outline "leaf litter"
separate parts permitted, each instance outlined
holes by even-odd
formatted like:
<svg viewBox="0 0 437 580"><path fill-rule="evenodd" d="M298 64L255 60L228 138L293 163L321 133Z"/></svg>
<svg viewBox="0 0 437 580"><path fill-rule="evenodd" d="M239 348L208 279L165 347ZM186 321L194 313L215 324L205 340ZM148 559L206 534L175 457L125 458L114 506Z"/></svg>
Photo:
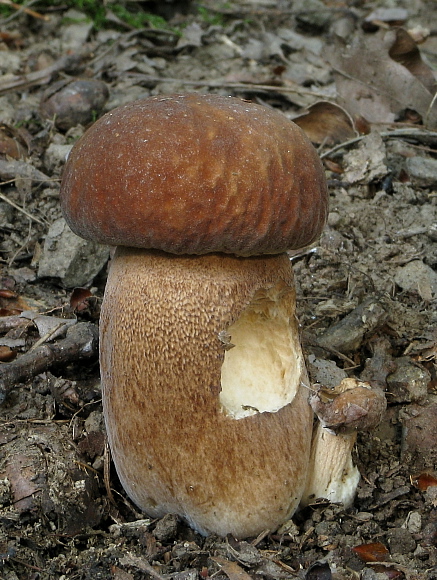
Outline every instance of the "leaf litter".
<svg viewBox="0 0 437 580"><path fill-rule="evenodd" d="M437 13L434 2L380 2L368 7L363 3L245 1L224 3L165 2L164 19L135 30L106 5L107 25L94 28L87 15L66 6L48 10L42 2L4 18L0 38L0 184L1 334L7 352L0 366L5 401L0 408L0 576L6 580L43 579L236 578L368 579L399 578L421 580L437 578L437 476L436 323L437 213L436 122ZM359 435L354 457L362 476L355 503L349 510L323 501L314 503L278 529L246 541L201 537L171 515L159 521L145 519L125 496L112 468L105 443L95 339L100 303L105 284L107 254L85 282L79 275L83 251L68 243L69 254L56 252L57 238L49 235L50 225L64 231L58 201L60 176L67 151L97 115L137 98L177 91L227 93L277 108L305 129L325 161L330 193L330 212L327 226L318 245L290 256L298 283L299 319L312 382L324 388L333 387L347 377L375 382L386 391L388 407L378 428ZM76 109L70 93L61 90L72 84L80 93L83 79L98 87L97 101L87 104L88 93L78 95L88 110ZM131 2L124 5L142 12L144 3ZM46 105L53 94L57 105Z"/></svg>

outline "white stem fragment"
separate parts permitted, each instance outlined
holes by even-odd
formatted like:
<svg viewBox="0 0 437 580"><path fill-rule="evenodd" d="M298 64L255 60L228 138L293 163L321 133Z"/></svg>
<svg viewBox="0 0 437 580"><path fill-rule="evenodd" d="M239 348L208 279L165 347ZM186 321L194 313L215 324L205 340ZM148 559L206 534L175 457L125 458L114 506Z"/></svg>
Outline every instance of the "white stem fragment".
<svg viewBox="0 0 437 580"><path fill-rule="evenodd" d="M301 505L307 505L319 498L324 498L333 503L342 503L346 508L352 504L360 476L358 469L353 465L351 453L356 440L356 433L338 434L331 433L319 423L315 430L312 446L309 469L309 477L304 495L301 501Z"/></svg>

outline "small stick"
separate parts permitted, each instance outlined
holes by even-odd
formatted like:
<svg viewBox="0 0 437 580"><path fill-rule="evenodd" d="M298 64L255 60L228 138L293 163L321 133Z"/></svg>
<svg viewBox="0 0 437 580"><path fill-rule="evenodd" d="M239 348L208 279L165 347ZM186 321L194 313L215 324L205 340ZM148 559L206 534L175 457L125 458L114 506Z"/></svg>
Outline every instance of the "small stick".
<svg viewBox="0 0 437 580"><path fill-rule="evenodd" d="M76 68L79 64L85 55L76 54L68 54L61 57L51 65L41 70L28 73L24 75L14 75L10 77L5 81L0 82L0 95L1 95L13 90L23 90L26 88L36 85L46 84L52 79L54 75L73 66Z"/></svg>
<svg viewBox="0 0 437 580"><path fill-rule="evenodd" d="M271 85L252 83L225 82L225 80L215 81L210 81L206 79L196 80L168 77L151 76L141 73L125 73L122 77L142 82L158 83L167 82L177 82L187 86L206 86L209 88L222 88L224 87L239 90L249 91L274 92L288 94L286 93L306 95L321 99L323 95L300 86L296 83L291 83L285 86L277 85Z"/></svg>
<svg viewBox="0 0 437 580"><path fill-rule="evenodd" d="M35 221L41 225L45 225L45 223L37 217L33 216L24 209L16 204L10 200L4 195L0 192L0 199L1 199L22 213L31 220Z"/></svg>
<svg viewBox="0 0 437 580"><path fill-rule="evenodd" d="M411 139L426 143L430 142L434 144L437 139L437 132L434 131L410 128L403 128L390 131L385 131L380 133L380 136L384 139L397 138L406 140ZM363 140L368 135L361 135L334 146L330 149L320 154L320 158L323 159L342 149L346 148Z"/></svg>
<svg viewBox="0 0 437 580"><path fill-rule="evenodd" d="M35 18L40 19L45 21L49 21L51 17L42 14L26 7L11 1L12 0L0 0L0 4L2 4L7 5L16 10L24 12L29 15Z"/></svg>
<svg viewBox="0 0 437 580"><path fill-rule="evenodd" d="M56 365L67 364L74 361L93 358L98 354L98 331L96 325L83 322L70 327L67 331L66 338L52 344L47 343L39 346L35 349L24 354L10 363L0 364L0 404L3 403L8 393L14 388L17 383L22 383L26 381Z"/></svg>

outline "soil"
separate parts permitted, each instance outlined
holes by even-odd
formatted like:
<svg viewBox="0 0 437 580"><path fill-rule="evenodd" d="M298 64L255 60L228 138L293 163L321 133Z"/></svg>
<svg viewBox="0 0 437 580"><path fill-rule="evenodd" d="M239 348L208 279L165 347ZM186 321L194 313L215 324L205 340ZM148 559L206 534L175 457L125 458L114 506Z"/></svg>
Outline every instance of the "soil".
<svg viewBox="0 0 437 580"><path fill-rule="evenodd" d="M164 15L169 25L147 23L144 29L133 29L118 19L107 2L107 24L98 30L85 16L64 6L48 8L42 3L31 3L36 13L15 13L2 21L0 40L0 219L1 235L0 331L0 576L3 580L172 578L291 579L431 580L437 577L437 330L437 133L432 69L437 65L437 10L432 1L378 2L278 2L249 0L224 3L125 3L129 9ZM369 432L359 432L353 458L362 475L352 508L317 500L280 528L242 542L231 538L201 537L172 514L158 521L145 518L126 497L111 466L104 430L95 337L109 254L65 237L59 202L60 177L67 151L95 118L121 104L151 95L190 91L229 94L277 108L293 120L315 103L325 103L311 112L308 131L324 159L330 194L330 215L319 243L290 255L296 277L302 339L312 384L334 388L344 377L355 377L384 388L388 404L380 425ZM346 73L356 84L374 92L373 111L356 109L361 102L352 89L345 95L338 77L339 60L331 57L335 37L341 37L346 51L359 38L358 61L368 65L367 49L398 27L426 37L402 59L381 51L375 70L386 63L395 82L408 72L411 91L384 100L384 85ZM79 321L83 332L67 333L66 321ZM336 104L334 117L328 116L326 102ZM314 138L315 126L323 135Z"/></svg>

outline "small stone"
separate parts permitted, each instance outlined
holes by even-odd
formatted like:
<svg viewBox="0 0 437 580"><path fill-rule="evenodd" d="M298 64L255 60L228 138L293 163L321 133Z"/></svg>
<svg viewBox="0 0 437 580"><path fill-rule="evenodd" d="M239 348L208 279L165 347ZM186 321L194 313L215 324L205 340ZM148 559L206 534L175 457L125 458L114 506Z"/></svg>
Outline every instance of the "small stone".
<svg viewBox="0 0 437 580"><path fill-rule="evenodd" d="M407 529L403 528L394 528L387 531L387 539L390 549L391 554L406 554L414 551L416 547L416 543L411 533Z"/></svg>
<svg viewBox="0 0 437 580"><path fill-rule="evenodd" d="M408 19L409 15L407 10L403 8L393 7L388 8L378 8L373 11L365 18L365 22L371 22L375 21L389 23L403 23Z"/></svg>
<svg viewBox="0 0 437 580"><path fill-rule="evenodd" d="M44 157L44 162L47 167L53 171L63 166L70 151L71 151L72 145L70 144L59 144L51 143L45 152Z"/></svg>
<svg viewBox="0 0 437 580"><path fill-rule="evenodd" d="M408 514L406 519L402 527L407 529L411 534L416 534L420 532L422 527L422 517L420 513L415 511L413 511Z"/></svg>
<svg viewBox="0 0 437 580"><path fill-rule="evenodd" d="M437 463L437 448L435 443L437 440L437 403L421 406L412 402L408 407L407 411L401 415L402 425L402 440L401 457L403 461L408 460L414 465L417 472L424 470L433 469Z"/></svg>
<svg viewBox="0 0 437 580"><path fill-rule="evenodd" d="M308 360L308 370L313 382L328 388L335 388L343 379L347 378L347 373L336 365L333 361L316 358L314 355L309 355Z"/></svg>
<svg viewBox="0 0 437 580"><path fill-rule="evenodd" d="M422 401L427 397L428 391L428 385L431 380L431 376L428 370L411 360L410 357L395 358L396 370L387 376L387 397L391 403L418 402Z"/></svg>
<svg viewBox="0 0 437 580"><path fill-rule="evenodd" d="M44 93L41 102L40 110L43 116L49 119L54 119L55 126L59 129L63 130L67 130L78 125L86 125L95 119L101 112L109 96L109 91L105 83L101 81L93 79L75 79L67 81L63 80L52 84Z"/></svg>
<svg viewBox="0 0 437 580"><path fill-rule="evenodd" d="M94 25L92 20L84 13L73 8L63 13L63 19L66 24L63 28L61 37L63 49L64 52L71 51L76 51L82 48L84 44L88 39L90 33Z"/></svg>
<svg viewBox="0 0 437 580"><path fill-rule="evenodd" d="M38 271L38 278L50 277L59 278L64 287L69 288L87 286L103 267L109 258L109 248L98 243L85 240L75 235L68 226L63 218L59 218L50 227L46 237Z"/></svg>
<svg viewBox="0 0 437 580"><path fill-rule="evenodd" d="M373 514L369 512L358 512L355 516L355 517L358 521L365 522L369 521L373 519Z"/></svg>
<svg viewBox="0 0 437 580"><path fill-rule="evenodd" d="M311 29L320 31L327 28L334 18L332 11L327 10L326 5L320 0L299 0L298 2L294 2L293 9L296 13L296 20L300 26L306 29L311 30Z"/></svg>
<svg viewBox="0 0 437 580"><path fill-rule="evenodd" d="M427 233L427 236L433 241L437 241L437 222L435 222L430 225L426 233Z"/></svg>
<svg viewBox="0 0 437 580"><path fill-rule="evenodd" d="M169 541L175 538L177 533L178 523L178 518L173 514L168 514L161 518L157 523L153 532L153 536L160 541Z"/></svg>
<svg viewBox="0 0 437 580"><path fill-rule="evenodd" d="M413 260L404 266L397 268L394 279L396 284L404 291L416 291L423 300L430 301L437 295L437 274L432 268L425 264L420 260Z"/></svg>
<svg viewBox="0 0 437 580"><path fill-rule="evenodd" d="M406 170L412 183L420 187L434 187L437 183L437 160L420 156L415 156L407 159L405 165Z"/></svg>

